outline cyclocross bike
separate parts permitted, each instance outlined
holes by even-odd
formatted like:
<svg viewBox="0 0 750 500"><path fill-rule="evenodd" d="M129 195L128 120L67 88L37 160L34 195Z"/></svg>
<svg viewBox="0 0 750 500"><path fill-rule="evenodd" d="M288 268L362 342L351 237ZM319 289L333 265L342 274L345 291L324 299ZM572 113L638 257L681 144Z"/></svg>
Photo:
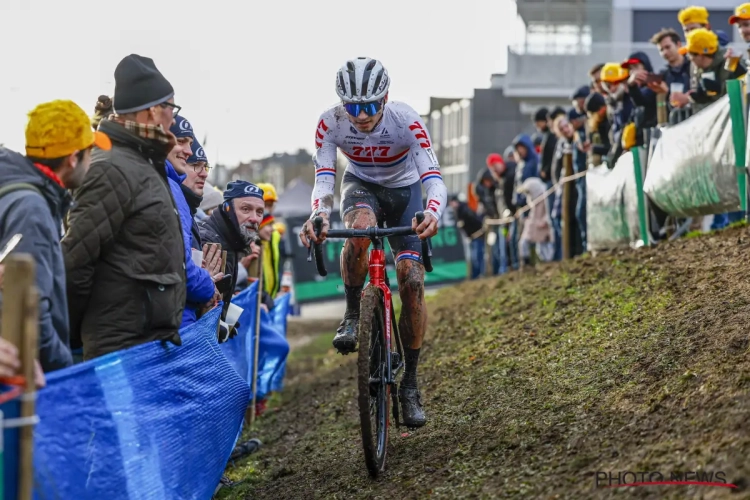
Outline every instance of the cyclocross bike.
<svg viewBox="0 0 750 500"><path fill-rule="evenodd" d="M366 465L371 476L375 478L385 469L388 440L389 416L392 410L394 422L399 426L399 410L397 378L404 366L403 346L398 332L389 281L386 270L386 262L383 240L388 237L414 235L415 231L410 227L400 227L384 228L376 226L363 229L332 229L328 231L327 239L369 238L372 243L368 259L370 281L362 291L358 332L358 404L360 416L362 440ZM308 263L314 254L318 273L322 276L327 275L320 244L312 244L308 254ZM422 240L422 258L426 272L432 272L430 238ZM320 233L323 220L317 216L314 220L314 229L317 237ZM414 215L420 225L425 218L422 211ZM391 332L395 332L396 343L391 341L394 337Z"/></svg>

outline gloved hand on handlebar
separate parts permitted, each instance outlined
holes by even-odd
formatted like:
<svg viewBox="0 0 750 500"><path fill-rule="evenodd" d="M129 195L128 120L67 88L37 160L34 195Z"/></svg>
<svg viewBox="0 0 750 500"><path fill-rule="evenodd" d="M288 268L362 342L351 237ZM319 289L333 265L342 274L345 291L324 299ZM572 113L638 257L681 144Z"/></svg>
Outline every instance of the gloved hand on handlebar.
<svg viewBox="0 0 750 500"><path fill-rule="evenodd" d="M420 240L424 240L437 234L438 232L438 219L430 212L424 212L424 220L419 224L416 217L412 218L412 227L418 235Z"/></svg>
<svg viewBox="0 0 750 500"><path fill-rule="evenodd" d="M304 223L299 235L301 241L306 248L309 248L311 242L316 243L322 243L326 238L329 228L330 230L329 214L325 212L321 212L319 213L315 213ZM316 216L320 216L323 220L322 227L320 233L320 237L316 237L314 227L313 220Z"/></svg>

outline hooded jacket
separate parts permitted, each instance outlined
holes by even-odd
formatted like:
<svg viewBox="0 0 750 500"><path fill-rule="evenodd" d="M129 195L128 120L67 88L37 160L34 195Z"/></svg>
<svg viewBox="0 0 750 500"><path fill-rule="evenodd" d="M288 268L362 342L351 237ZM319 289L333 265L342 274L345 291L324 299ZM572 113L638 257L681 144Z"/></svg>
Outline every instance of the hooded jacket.
<svg viewBox="0 0 750 500"><path fill-rule="evenodd" d="M517 189L529 178L539 176L538 160L538 156L534 148L531 138L525 134L521 134L514 139L513 144L514 148L519 144L524 146L527 151L525 157L522 157L522 165L518 165L516 169L516 178L513 204L518 208L523 208L526 204L526 198L522 195L518 194Z"/></svg>
<svg viewBox="0 0 750 500"><path fill-rule="evenodd" d="M205 218L205 214L200 209L200 204L202 203L203 197L194 193L183 184L179 184L189 208L192 221L191 230L191 247L200 251L202 248L201 240L196 218L201 219Z"/></svg>
<svg viewBox="0 0 750 500"><path fill-rule="evenodd" d="M66 190L45 175L25 157L18 153L5 148L0 148L0 188L12 184L23 183L35 186L41 194L28 190L17 190L0 197L0 249L4 246L13 235L22 233L22 238L13 252L30 254L36 262L35 282L39 292L39 360L45 372L67 367L73 364L71 351L64 261L60 242L62 234L62 222L70 204L70 198Z"/></svg>
<svg viewBox="0 0 750 500"><path fill-rule="evenodd" d="M639 124L643 129L657 126L657 105L656 94L646 85L640 86L636 83L629 84L629 96L633 103L634 107L644 107L643 123ZM628 59L635 59L641 62L647 72L653 73L653 67L648 56L643 52L639 51L631 54Z"/></svg>
<svg viewBox="0 0 750 500"><path fill-rule="evenodd" d="M202 305L210 301L214 295L215 286L208 272L195 264L192 258L191 232L193 221L190 209L180 186L186 175L179 175L168 160L165 162L168 181L180 218L185 250L186 276L186 305L183 311L181 329L186 327L197 321L197 309Z"/></svg>

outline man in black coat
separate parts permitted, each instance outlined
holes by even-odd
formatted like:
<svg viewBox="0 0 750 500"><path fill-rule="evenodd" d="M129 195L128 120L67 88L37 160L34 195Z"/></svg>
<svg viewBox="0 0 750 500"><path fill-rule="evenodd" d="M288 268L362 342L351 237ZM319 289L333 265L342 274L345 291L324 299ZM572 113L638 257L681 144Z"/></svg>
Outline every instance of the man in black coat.
<svg viewBox="0 0 750 500"><path fill-rule="evenodd" d="M470 241L470 245L471 279L476 279L483 273L484 267L484 259L485 235L482 218L468 206L465 202L459 201L458 196L454 195L449 199L449 205L454 212L457 222L457 226L461 228Z"/></svg>
<svg viewBox="0 0 750 500"><path fill-rule="evenodd" d="M222 318L226 315L232 295L237 283L237 272L243 258L258 254L257 244L259 225L264 215L265 205L263 198L263 191L255 185L247 181L237 180L229 183L224 193L224 202L206 219L198 223L202 243L219 243L227 253L225 275L232 275L231 284L228 293L223 297L224 305ZM264 301L270 310L273 306L272 300L268 304L267 297Z"/></svg>

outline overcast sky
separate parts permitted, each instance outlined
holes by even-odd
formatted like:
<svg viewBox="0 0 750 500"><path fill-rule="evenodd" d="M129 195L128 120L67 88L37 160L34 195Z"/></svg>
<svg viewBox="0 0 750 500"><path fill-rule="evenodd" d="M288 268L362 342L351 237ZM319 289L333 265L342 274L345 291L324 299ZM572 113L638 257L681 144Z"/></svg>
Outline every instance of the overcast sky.
<svg viewBox="0 0 750 500"><path fill-rule="evenodd" d="M392 79L390 99L408 102L421 114L428 110L429 97L471 97L474 88L488 88L491 74L506 71L506 46L513 36L507 20L516 18L513 0L377 0L365 3L342 0L240 2L224 0L128 0L124 1L82 0L0 0L0 62L0 143L23 152L26 115L37 103L59 98L73 99L90 114L99 94L114 92L113 71L120 59L131 52L150 57L176 89L176 102L195 127L199 141L207 134L209 162L232 165L278 152L293 152L302 147L312 151L317 116L336 101L334 81L336 71L346 59L364 55L382 60Z"/></svg>

